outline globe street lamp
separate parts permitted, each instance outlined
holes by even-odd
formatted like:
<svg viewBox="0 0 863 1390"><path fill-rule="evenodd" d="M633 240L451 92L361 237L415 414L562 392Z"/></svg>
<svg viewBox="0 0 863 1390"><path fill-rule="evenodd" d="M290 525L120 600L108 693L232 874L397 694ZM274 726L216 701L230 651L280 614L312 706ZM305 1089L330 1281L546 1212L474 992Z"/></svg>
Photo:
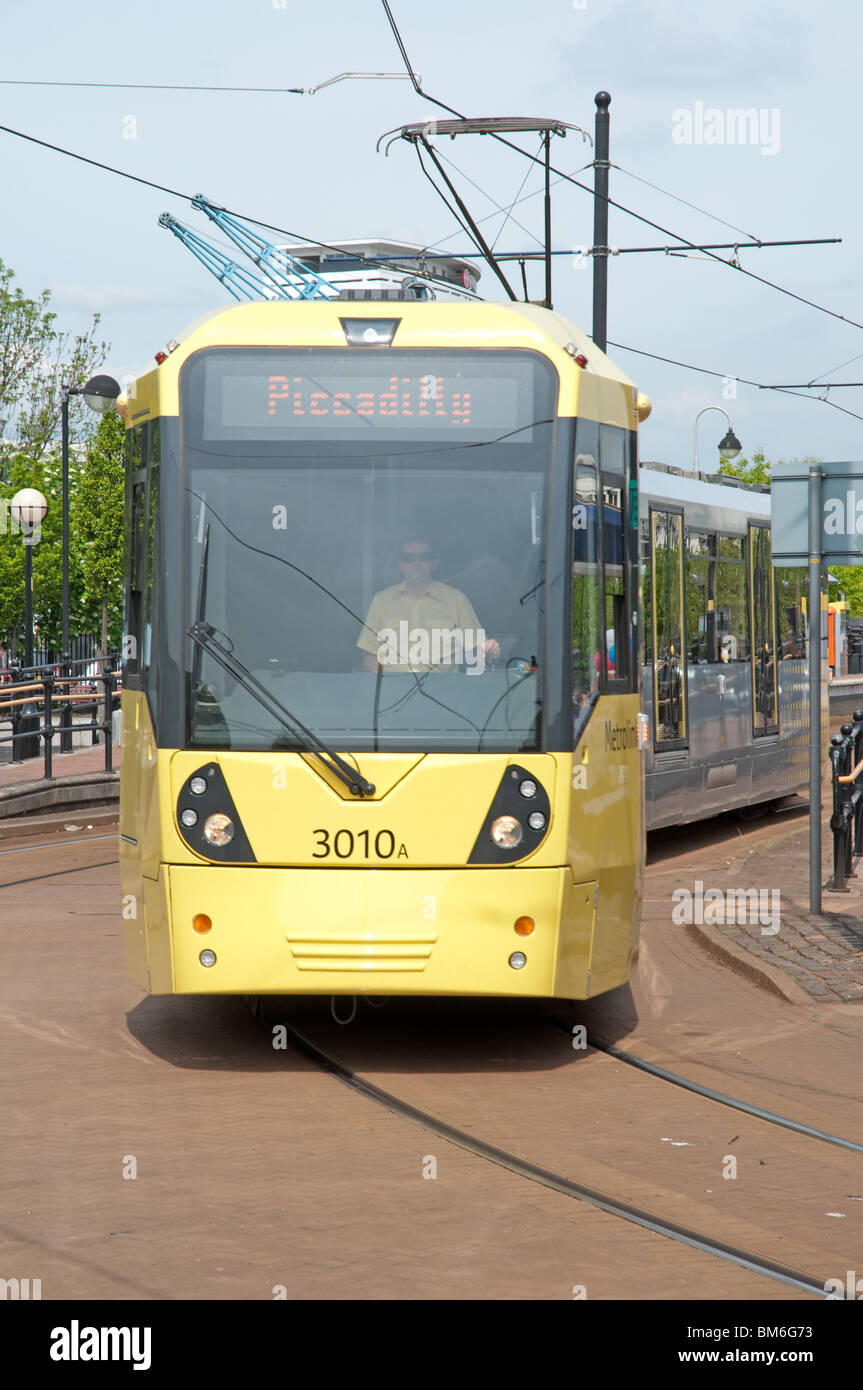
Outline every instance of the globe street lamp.
<svg viewBox="0 0 863 1390"><path fill-rule="evenodd" d="M32 548L41 540L41 524L48 511L47 498L35 488L25 488L16 493L10 502L10 513L13 523L22 533L25 550L25 667L32 668L34 661L33 605L32 584Z"/></svg>
<svg viewBox="0 0 863 1390"><path fill-rule="evenodd" d="M729 415L722 407L708 406L699 412L695 417L693 440L694 462L694 472L697 477L699 472L697 441L697 428L698 422L702 415L712 410L717 410L725 416L729 427L727 432L718 446L721 457L727 461L737 457L741 452L742 446L734 433Z"/></svg>
<svg viewBox="0 0 863 1390"><path fill-rule="evenodd" d="M62 658L66 675L71 674L71 655L69 629L70 624L69 563L69 398L74 395L81 395L89 407L100 414L114 408L121 391L120 385L109 375L96 375L80 388L64 386L61 404L62 480ZM61 712L60 752L72 752L71 708L67 701Z"/></svg>

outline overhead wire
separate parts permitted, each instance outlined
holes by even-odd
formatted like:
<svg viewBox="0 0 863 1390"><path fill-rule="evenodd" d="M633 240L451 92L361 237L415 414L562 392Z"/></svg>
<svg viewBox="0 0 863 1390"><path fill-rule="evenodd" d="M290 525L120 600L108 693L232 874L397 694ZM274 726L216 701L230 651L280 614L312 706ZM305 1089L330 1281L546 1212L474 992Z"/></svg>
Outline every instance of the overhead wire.
<svg viewBox="0 0 863 1390"><path fill-rule="evenodd" d="M743 267L733 259L725 259L708 250L706 258L713 259L751 279L833 318L863 330L863 324L804 297ZM415 91L426 100L446 110L459 119L466 119L462 113L424 91L413 70L394 21L388 0L381 0ZM606 202L611 206L673 239L692 250L704 250L694 242L607 196ZM543 162L497 132L487 132L492 138L544 168ZM549 164L550 171L595 198L596 191Z"/></svg>
<svg viewBox="0 0 863 1390"><path fill-rule="evenodd" d="M437 158L448 165L463 178L495 207L496 211L486 215L483 219L476 219L477 222L491 219L501 213L505 214L505 220L495 240L497 240L505 222L510 213L474 180L455 164L453 160L442 153L440 149L436 149ZM544 242L515 218L511 219L542 248ZM521 186L523 187L532 170L529 168ZM515 200L510 208L515 206Z"/></svg>
<svg viewBox="0 0 863 1390"><path fill-rule="evenodd" d="M458 236L458 232L450 232L428 243L426 249L433 247L438 247ZM544 192L544 188L540 188L515 200L512 206L517 206L536 197L543 196ZM495 217L497 212L491 212L475 219L478 225ZM572 172L573 175L593 166L591 161ZM562 181L562 177L551 179L550 186L553 187ZM571 250L565 253L553 252L551 254L571 254ZM534 234L528 233L530 235L534 235L534 239L538 241L541 246L542 244L539 238L536 238ZM438 150L438 157L443 159L444 157ZM522 226L518 221L517 225ZM462 177L467 177L464 173Z"/></svg>
<svg viewBox="0 0 863 1390"><path fill-rule="evenodd" d="M137 90L253 93L258 94L313 94L324 88L344 80L405 80L406 75L380 72L344 72L323 81L310 88L294 88L185 84L123 83L89 82L37 79L0 79L0 85L40 86L69 88Z"/></svg>
<svg viewBox="0 0 863 1390"><path fill-rule="evenodd" d="M756 244L761 244L761 239L720 217L682 198L668 190L624 168L618 164L611 162L610 167L668 197L722 225L739 232L748 237Z"/></svg>
<svg viewBox="0 0 863 1390"><path fill-rule="evenodd" d="M86 164L117 176L178 198L191 204L194 200L192 195L107 164L7 126L0 124L0 131ZM708 257L714 259L771 288L806 305L848 324L863 329L863 324L831 310L768 280L722 257L716 256L708 252ZM235 216L241 216L250 223L321 249L343 252L344 248L309 237L281 227L275 224L240 213L235 213L230 209L224 207L220 209ZM458 111L423 91L411 66L399 34L392 17L387 0L382 0L411 82L419 95L446 110L458 118L463 118ZM801 399L808 400L816 399L854 418L863 420L863 416L847 409L828 399L826 393L832 388L829 383L822 385L826 395L819 397L805 396L802 391L776 386L772 386L740 377L734 379L762 390L773 390L786 394L797 396ZM612 346L689 370L721 378L729 378L733 375L697 367L693 365L618 343L611 342ZM699 248L685 237L662 226L651 219L647 218L613 199L608 198L609 204L660 232L671 237L694 250ZM459 224L472 241L477 244L473 236L431 178L420 159L421 166L425 175ZM595 197L595 191L577 180L572 176L552 167L552 172L556 175L555 182L568 182ZM514 143L496 134L492 134L494 138L526 158L532 163L541 164L540 160ZM863 356L863 353L839 365L847 365ZM511 206L515 206L517 202L524 201L536 194L530 194L523 199L517 198ZM135 85L137 84L92 84L106 86ZM668 193L657 185L649 185L658 191ZM638 175L628 175L647 184L647 180L640 179ZM745 233L754 243L759 241L749 233ZM279 92L299 89L270 89ZM705 212L691 204L686 204L695 210ZM620 166L612 166L619 168L620 172L629 173ZM813 381L812 388L823 384ZM380 258L375 258L380 263L387 264ZM392 264L391 268L404 269ZM489 214L484 220L497 214ZM677 195L667 194L675 199ZM842 385L851 385L854 383L842 383ZM734 226L733 230L743 230ZM498 206L498 211L505 210ZM730 227L734 224L724 223ZM65 84L69 85L84 85L82 84ZM265 90L263 89L246 89L250 90ZM705 215L715 216L706 212ZM722 221L718 216L715 220ZM14 80L8 80L8 85ZM686 202L678 198L677 201Z"/></svg>
<svg viewBox="0 0 863 1390"><path fill-rule="evenodd" d="M441 188L437 186L425 165L419 145L417 143L416 152L420 168L433 189L444 204L452 216L458 223L464 232L477 249L477 254L486 260L485 254L477 241L473 232L462 218L459 212L451 204Z"/></svg>
<svg viewBox="0 0 863 1390"><path fill-rule="evenodd" d="M67 157L177 198L192 205L195 196L80 154L7 126L0 124L1 131L35 144ZM218 210L240 218L251 224L290 238L294 241L343 254L346 249L290 230L218 204ZM375 262L404 273L404 267L376 256Z"/></svg>
<svg viewBox="0 0 863 1390"><path fill-rule="evenodd" d="M40 86L51 87L95 89L220 92L232 92L266 94L303 94L306 89L292 88L173 84L87 82L21 79L0 79L0 85Z"/></svg>
<svg viewBox="0 0 863 1390"><path fill-rule="evenodd" d="M824 397L813 397L804 395L801 391L759 382L739 376L733 373L727 373L705 368L609 340L609 346L702 374L755 387L760 390L776 391L782 394L793 395L805 400L815 400L828 405L856 419L863 420L863 415L851 411Z"/></svg>
<svg viewBox="0 0 863 1390"><path fill-rule="evenodd" d="M512 211L532 171L529 166L515 197L506 209L504 219L491 245L491 250L493 251L502 234L507 222L512 218L512 221L529 235L533 235L517 219L512 216ZM542 137L538 145L537 155L542 147ZM542 247L542 241L534 236L534 240ZM494 203L494 199L489 199Z"/></svg>

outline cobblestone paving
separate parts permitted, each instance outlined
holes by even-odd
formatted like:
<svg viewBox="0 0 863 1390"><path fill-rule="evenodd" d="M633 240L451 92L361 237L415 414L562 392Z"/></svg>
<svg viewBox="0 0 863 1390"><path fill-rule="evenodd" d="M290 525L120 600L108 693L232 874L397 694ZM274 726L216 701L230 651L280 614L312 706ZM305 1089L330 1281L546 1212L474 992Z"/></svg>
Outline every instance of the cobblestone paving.
<svg viewBox="0 0 863 1390"><path fill-rule="evenodd" d="M651 854L646 891L646 914L703 924L707 933L723 937L738 951L779 969L817 1001L850 1003L863 1000L863 859L857 877L848 880L848 893L833 893L824 888L821 915L809 913L808 817L796 812L781 819L770 817L738 826L739 837L728 841L729 816L697 828L678 826L675 839ZM832 869L832 835L825 806L822 845L822 884L829 882ZM687 917L673 917L681 898L674 894L686 889Z"/></svg>
<svg viewBox="0 0 863 1390"><path fill-rule="evenodd" d="M720 928L728 938L738 942L754 955L782 969L819 1002L863 1000L863 921L859 915L829 911L819 916L812 916L795 906L785 906L783 894L779 931L773 936L762 935L760 924L725 925ZM855 896L859 897L859 889L854 889Z"/></svg>

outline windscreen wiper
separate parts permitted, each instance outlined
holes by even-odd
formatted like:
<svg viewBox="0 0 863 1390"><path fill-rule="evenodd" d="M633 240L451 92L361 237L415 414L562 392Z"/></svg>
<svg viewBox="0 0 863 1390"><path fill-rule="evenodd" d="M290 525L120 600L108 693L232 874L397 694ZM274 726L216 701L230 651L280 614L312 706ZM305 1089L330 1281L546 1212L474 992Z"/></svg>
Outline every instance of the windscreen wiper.
<svg viewBox="0 0 863 1390"><path fill-rule="evenodd" d="M272 695L243 664L215 639L215 627L204 621L196 621L186 633L196 645L227 672L233 679L255 699L295 738L305 745L311 753L321 761L326 768L348 786L352 794L359 796L373 795L376 787L369 782L300 721L291 711Z"/></svg>

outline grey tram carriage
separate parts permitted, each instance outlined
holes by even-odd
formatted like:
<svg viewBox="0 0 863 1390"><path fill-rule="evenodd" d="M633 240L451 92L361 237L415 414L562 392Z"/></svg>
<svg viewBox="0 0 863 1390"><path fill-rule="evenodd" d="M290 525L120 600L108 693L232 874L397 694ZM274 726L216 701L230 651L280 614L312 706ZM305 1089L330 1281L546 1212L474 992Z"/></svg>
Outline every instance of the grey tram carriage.
<svg viewBox="0 0 863 1390"><path fill-rule="evenodd" d="M694 477L664 464L640 467L640 550L643 627L643 697L650 733L646 757L646 822L648 830L691 821L729 810L783 801L808 783L808 677L805 567L774 569L771 558L769 489L721 477ZM822 706L826 721L827 681L822 685Z"/></svg>

